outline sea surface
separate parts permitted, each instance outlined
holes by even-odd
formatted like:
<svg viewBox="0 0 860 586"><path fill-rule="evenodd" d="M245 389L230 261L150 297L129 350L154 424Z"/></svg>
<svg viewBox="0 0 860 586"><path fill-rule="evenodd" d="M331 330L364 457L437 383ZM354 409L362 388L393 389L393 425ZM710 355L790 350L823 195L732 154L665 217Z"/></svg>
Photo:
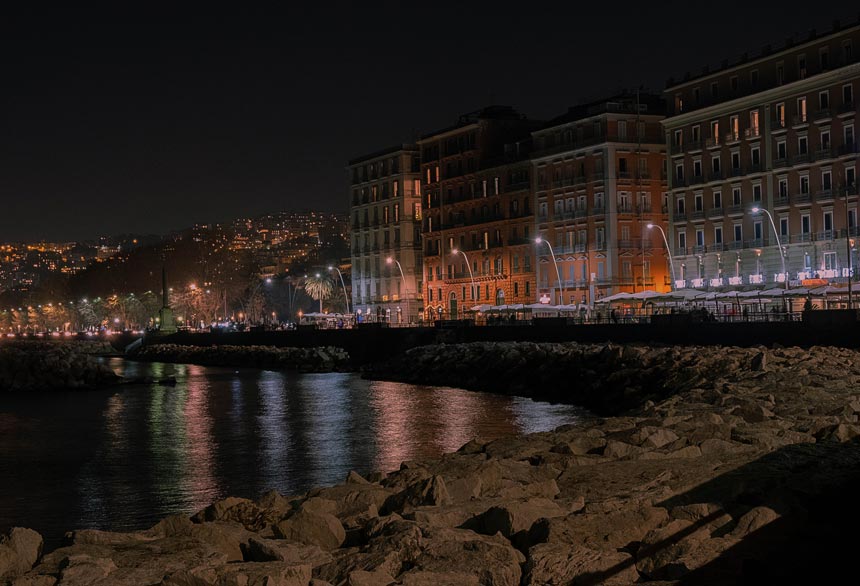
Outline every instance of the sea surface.
<svg viewBox="0 0 860 586"><path fill-rule="evenodd" d="M473 392L457 389L364 380L352 373L306 374L203 366L129 362L111 358L108 363L122 376L177 380L175 386L156 384L129 384L106 390L2 394L0 398L0 532L17 525L41 531L49 548L57 547L68 529L89 528L124 531L150 527L169 513L192 513L225 496L258 497L272 488L291 496L313 487L341 483L351 469L363 473L396 470L402 461L432 458L456 449L474 437L487 439L546 430L582 419L587 414L577 407L536 402L529 399Z"/></svg>

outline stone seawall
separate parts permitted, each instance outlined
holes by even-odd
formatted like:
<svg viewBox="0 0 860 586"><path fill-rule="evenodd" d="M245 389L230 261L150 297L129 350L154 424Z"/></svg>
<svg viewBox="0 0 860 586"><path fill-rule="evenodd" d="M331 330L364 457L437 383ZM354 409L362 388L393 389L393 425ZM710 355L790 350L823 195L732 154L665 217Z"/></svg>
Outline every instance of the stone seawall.
<svg viewBox="0 0 860 586"><path fill-rule="evenodd" d="M326 586L559 585L833 583L846 569L853 572L855 534L860 518L854 499L860 484L860 352L832 348L739 350L735 348L659 349L559 348L570 362L570 381L592 384L619 371L642 405L618 416L600 418L548 432L487 442L477 439L436 460L404 462L398 471L361 476L351 472L343 484L289 497L272 492L259 499L227 498L191 516L170 516L148 530L130 533L79 530L67 534L68 545L43 556L39 534L18 528L0 543L0 584L52 586L161 584L167 586L285 585ZM539 361L524 361L511 349L489 348L498 355L509 356L526 375L542 381ZM637 387L631 371L634 365L655 371ZM672 365L678 374L673 384L652 385ZM513 376L516 370L501 359L494 366ZM455 348L439 348L442 357ZM532 358L539 349L523 349Z"/></svg>
<svg viewBox="0 0 860 586"><path fill-rule="evenodd" d="M249 367L254 368L282 370L295 370L301 372L329 372L350 370L350 357L343 349L334 347L313 347L307 348L260 346L241 346L223 345L203 347L172 344L144 345L132 358L139 360L197 364L211 366Z"/></svg>
<svg viewBox="0 0 860 586"><path fill-rule="evenodd" d="M114 352L110 345L102 342L13 342L0 344L0 391L37 391L88 388L94 388L115 383L120 380L110 368L97 360L98 355Z"/></svg>

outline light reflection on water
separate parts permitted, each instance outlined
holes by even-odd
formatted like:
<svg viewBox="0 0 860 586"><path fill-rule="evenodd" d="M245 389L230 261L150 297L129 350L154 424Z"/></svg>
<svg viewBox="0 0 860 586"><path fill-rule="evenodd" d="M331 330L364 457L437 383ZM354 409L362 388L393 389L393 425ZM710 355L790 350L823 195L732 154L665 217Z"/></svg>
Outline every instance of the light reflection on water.
<svg viewBox="0 0 860 586"><path fill-rule="evenodd" d="M226 495L257 497L270 488L293 495L317 486L341 482L349 471L394 470L404 461L432 458L456 449L474 437L491 439L507 435L545 430L577 420L584 412L572 406L537 403L526 399L452 389L363 380L353 373L303 374L180 365L134 363L113 359L110 364L121 374L131 377L176 378L176 385L139 384L101 391L74 391L46 394L5 394L0 401L0 531L17 524L41 530L53 548L65 530L88 527L127 530L150 526L163 516L177 512L191 513Z"/></svg>

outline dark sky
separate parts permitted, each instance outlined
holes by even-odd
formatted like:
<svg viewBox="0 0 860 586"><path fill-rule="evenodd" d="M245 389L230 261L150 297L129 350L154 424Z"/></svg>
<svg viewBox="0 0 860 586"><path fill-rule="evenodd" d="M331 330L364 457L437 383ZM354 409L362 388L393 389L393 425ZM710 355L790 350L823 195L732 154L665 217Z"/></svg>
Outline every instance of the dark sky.
<svg viewBox="0 0 860 586"><path fill-rule="evenodd" d="M346 161L453 123L458 115L491 103L510 104L534 118L548 118L564 112L568 105L640 85L660 91L668 77L781 42L792 33L828 29L834 19L856 20L857 1L833 0L800 13L785 2L531 2L366 2L351 4L316 2L272 12L178 13L171 11L130 13L0 14L0 241L84 239L106 234L164 232L194 224L287 209L347 210Z"/></svg>

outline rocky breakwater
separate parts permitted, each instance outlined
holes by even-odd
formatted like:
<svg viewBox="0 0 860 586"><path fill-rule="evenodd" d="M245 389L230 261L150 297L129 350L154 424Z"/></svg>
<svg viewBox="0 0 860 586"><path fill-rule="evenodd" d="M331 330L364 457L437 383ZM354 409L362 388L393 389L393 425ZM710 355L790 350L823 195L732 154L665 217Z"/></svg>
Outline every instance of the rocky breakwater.
<svg viewBox="0 0 860 586"><path fill-rule="evenodd" d="M36 536L17 528L0 546L0 579L16 586L131 585L214 586L239 585L478 585L828 583L826 578L853 564L853 539L845 539L840 529L856 530L855 486L860 486L860 449L855 441L860 433L860 352L832 348L753 350L703 348L680 351L692 362L696 356L709 373L675 395L645 403L621 416L599 418L541 433L486 442L476 439L434 461L404 462L397 472L348 475L344 484L291 497L271 492L256 501L229 497L191 516L170 516L148 530L128 534L83 530L67 534L69 545L41 556ZM734 360L729 368L712 371L711 364Z"/></svg>
<svg viewBox="0 0 860 586"><path fill-rule="evenodd" d="M622 413L649 400L656 401L694 388L727 372L755 369L762 351L739 348L653 347L637 345L511 342L477 342L460 344L441 344L416 347L385 362L370 365L364 369L364 377L413 383L455 387L581 405L602 416Z"/></svg>
<svg viewBox="0 0 860 586"><path fill-rule="evenodd" d="M118 382L119 378L109 367L99 362L95 355L100 354L100 347L95 347L87 343L65 342L34 342L3 343L0 347L0 391L34 391L87 388L94 388Z"/></svg>
<svg viewBox="0 0 860 586"><path fill-rule="evenodd" d="M308 348L250 345L246 346L230 345L220 345L204 347L173 344L156 344L144 346L132 357L139 360L184 363L217 366L246 367L279 370L295 370L301 372L326 372L351 370L350 358L347 352L338 347L312 347Z"/></svg>

